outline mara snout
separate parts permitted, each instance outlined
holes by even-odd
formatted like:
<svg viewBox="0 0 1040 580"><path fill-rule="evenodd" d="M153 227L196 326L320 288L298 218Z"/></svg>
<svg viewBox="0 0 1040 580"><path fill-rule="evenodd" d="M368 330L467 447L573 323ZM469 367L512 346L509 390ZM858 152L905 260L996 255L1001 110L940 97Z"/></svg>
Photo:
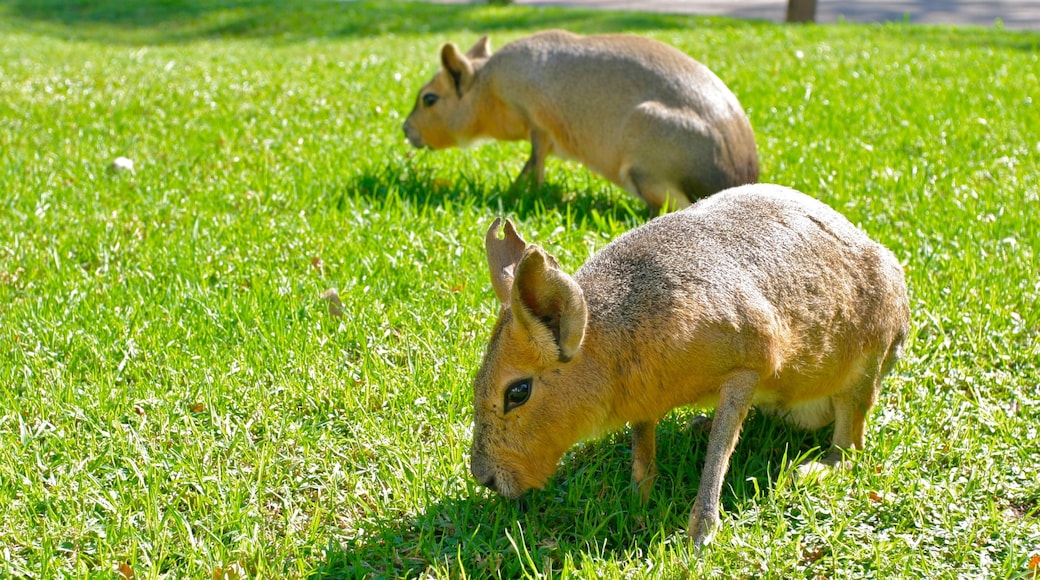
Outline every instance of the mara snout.
<svg viewBox="0 0 1040 580"><path fill-rule="evenodd" d="M403 126L403 130L409 143L416 148L425 148L426 145L417 129L411 124L410 119L405 121Z"/></svg>
<svg viewBox="0 0 1040 580"><path fill-rule="evenodd" d="M864 448L866 418L877 399L882 378L894 367L908 331L909 308L902 267L891 253L822 202L786 187L762 184L730 189L625 233L594 255L572 277L540 246L526 243L510 222L494 221L484 240L492 285L501 307L474 383L474 426L470 469L478 482L509 498L546 484L566 450L579 441L631 425L634 483L645 500L655 475L655 426L662 415L679 406L715 407L698 494L690 513L689 532L697 546L709 542L719 524L719 498L726 470L742 424L752 405L780 416L799 428L816 429L835 424L831 450L800 468L808 471L846 464L846 452Z"/></svg>
<svg viewBox="0 0 1040 580"><path fill-rule="evenodd" d="M726 188L758 181L758 156L750 121L734 94L711 70L672 46L634 35L604 35L582 36L559 30L549 30L516 40L493 53L486 35L463 54L455 44L446 43L440 52L441 69L420 90L403 129L412 146L436 149L466 145L480 139L531 142L531 153L517 182L542 184L546 159L550 154L577 161L642 199L655 211L667 203L677 208Z"/></svg>

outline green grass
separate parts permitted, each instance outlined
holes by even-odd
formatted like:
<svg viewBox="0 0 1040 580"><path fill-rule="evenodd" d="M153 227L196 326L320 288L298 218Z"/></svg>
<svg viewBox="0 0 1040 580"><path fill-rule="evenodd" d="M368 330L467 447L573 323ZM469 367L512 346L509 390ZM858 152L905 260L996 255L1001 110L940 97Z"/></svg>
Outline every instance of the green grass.
<svg viewBox="0 0 1040 580"><path fill-rule="evenodd" d="M0 0L0 577L211 578L572 576L577 577L1036 577L1040 538L1040 33L905 26L790 27L727 20L530 8L366 2ZM523 145L491 144L465 151L414 152L399 130L418 87L436 68L435 50L445 39L467 44L489 30L496 46L547 25L587 32L632 31L674 44L711 66L741 98L756 129L765 180L795 186L830 203L898 254L909 274L914 331L907 355L886 385L855 468L812 485L792 485L787 462L827 442L828 433L800 433L756 414L749 419L723 490L723 527L710 549L693 553L684 534L707 442L686 426L693 411L675 411L659 427L660 477L645 508L630 493L626 434L575 447L545 490L530 496L526 511L479 488L468 475L471 380L496 311L482 252L482 236L493 216L511 215L526 236L550 248L569 271L615 236L649 219L641 204L575 164L552 162L544 192L517 198L506 191L527 155ZM332 318L318 294L337 286L348 313ZM108 170L117 155L135 160L135 174Z"/></svg>

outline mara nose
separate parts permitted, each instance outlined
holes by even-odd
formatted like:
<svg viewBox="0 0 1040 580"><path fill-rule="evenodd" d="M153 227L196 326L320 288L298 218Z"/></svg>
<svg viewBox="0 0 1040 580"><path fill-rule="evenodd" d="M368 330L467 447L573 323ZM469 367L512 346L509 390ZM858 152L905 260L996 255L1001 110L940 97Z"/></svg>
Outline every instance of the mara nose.
<svg viewBox="0 0 1040 580"><path fill-rule="evenodd" d="M483 454L473 454L471 458L470 467L470 471L474 478L479 484L497 492L495 476L494 471L484 459Z"/></svg>
<svg viewBox="0 0 1040 580"><path fill-rule="evenodd" d="M404 133L407 139L412 146L418 148L422 148L426 146L419 132L410 122L410 120L406 120L402 127Z"/></svg>

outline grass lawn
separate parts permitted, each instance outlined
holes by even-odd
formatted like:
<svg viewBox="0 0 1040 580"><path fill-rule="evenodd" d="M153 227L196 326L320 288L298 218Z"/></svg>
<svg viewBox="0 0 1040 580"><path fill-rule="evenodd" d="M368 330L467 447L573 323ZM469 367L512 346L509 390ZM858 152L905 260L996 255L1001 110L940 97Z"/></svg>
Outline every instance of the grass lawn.
<svg viewBox="0 0 1040 580"><path fill-rule="evenodd" d="M900 25L792 27L718 19L471 5L261 0L0 0L0 577L185 578L519 577L964 577L1037 578L1040 568L1040 34ZM642 204L576 164L551 161L544 190L521 198L506 191L528 155L524 144L490 144L464 151L420 152L408 147L400 128L445 39L467 46L487 31L495 45L551 25L583 32L630 31L672 43L709 65L739 96L756 129L764 180L797 187L828 202L893 250L907 268L914 324L907 355L885 385L855 467L809 486L791 483L789 461L827 443L829 433L800 433L764 416L750 416L723 489L723 527L708 550L693 552L684 532L707 442L688 426L694 410L676 410L658 428L660 477L645 507L630 490L628 436L622 433L573 448L546 489L531 495L525 510L480 488L468 474L472 378L496 313L481 243L492 217L510 215L527 238L549 248L569 272L615 236L649 219ZM320 293L338 287L346 315L332 317ZM134 172L109 169L120 155L134 161Z"/></svg>

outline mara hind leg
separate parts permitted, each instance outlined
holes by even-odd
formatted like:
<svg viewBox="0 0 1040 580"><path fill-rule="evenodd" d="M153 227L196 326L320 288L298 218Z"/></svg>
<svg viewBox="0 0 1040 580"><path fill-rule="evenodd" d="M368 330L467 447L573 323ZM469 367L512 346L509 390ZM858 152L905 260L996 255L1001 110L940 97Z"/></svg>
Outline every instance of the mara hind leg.
<svg viewBox="0 0 1040 580"><path fill-rule="evenodd" d="M657 102L647 102L640 105L629 118L622 137L624 148L619 166L620 184L632 193L645 200L655 214L662 209L681 209L700 199L725 188L721 184L719 169L716 165L715 141L718 137L709 125L688 110L676 110Z"/></svg>
<svg viewBox="0 0 1040 580"><path fill-rule="evenodd" d="M643 139L656 143L654 156L647 157L647 151L630 151L627 155L631 162L622 165L619 171L620 181L616 181L631 193L642 199L648 204L655 215L663 208L681 209L701 199L728 188L757 181L757 158L752 159L753 169L734 173L731 169L720 164L716 158L717 153L707 140L692 137L687 141L671 139L675 135L667 135L655 139L644 135Z"/></svg>
<svg viewBox="0 0 1040 580"><path fill-rule="evenodd" d="M635 167L629 167L626 172L627 182L626 187L629 191L645 201L650 208L653 215L658 215L663 210L669 211L683 208L689 206L691 202L686 196L678 184L671 183L648 171Z"/></svg>
<svg viewBox="0 0 1040 580"><path fill-rule="evenodd" d="M846 457L849 451L864 449L866 420L867 415L876 402L881 380L889 366L877 355L865 359L849 377L847 387L829 397L833 411L834 429L831 447L823 457L817 460L809 460L798 467L799 474L803 476L815 474L834 468L848 468L850 464Z"/></svg>

